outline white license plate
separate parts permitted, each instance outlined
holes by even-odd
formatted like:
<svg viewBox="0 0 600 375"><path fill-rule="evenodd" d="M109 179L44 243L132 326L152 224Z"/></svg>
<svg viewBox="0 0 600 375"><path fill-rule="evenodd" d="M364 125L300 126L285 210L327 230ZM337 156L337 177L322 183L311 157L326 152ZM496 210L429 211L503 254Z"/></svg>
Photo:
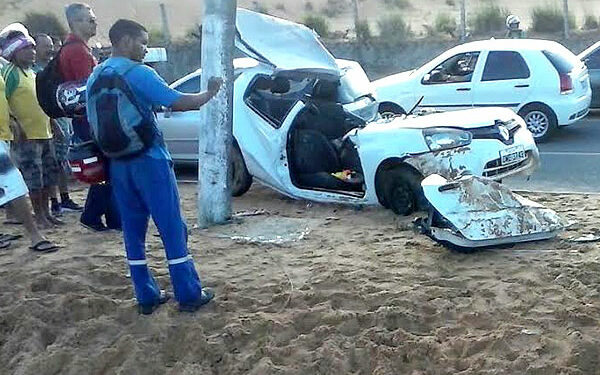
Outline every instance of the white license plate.
<svg viewBox="0 0 600 375"><path fill-rule="evenodd" d="M505 165L512 164L519 162L526 159L526 153L523 146L517 146L502 150L500 152L501 165Z"/></svg>

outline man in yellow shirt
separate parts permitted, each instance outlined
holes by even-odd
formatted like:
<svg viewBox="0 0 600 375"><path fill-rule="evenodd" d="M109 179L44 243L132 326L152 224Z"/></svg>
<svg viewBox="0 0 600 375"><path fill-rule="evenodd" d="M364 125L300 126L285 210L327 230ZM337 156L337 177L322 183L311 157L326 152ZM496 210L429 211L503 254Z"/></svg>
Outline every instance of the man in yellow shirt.
<svg viewBox="0 0 600 375"><path fill-rule="evenodd" d="M34 212L38 224L43 227L48 227L54 224L63 223L51 215L49 208L49 193L56 188L58 176L58 168L53 147L50 120L40 107L37 101L35 83L35 75L32 69L35 59L35 42L30 36L15 32L8 36L2 45L2 56L10 62L2 70L2 76L5 82L5 96L8 102L11 113L16 118L18 125L14 144L13 153L16 162L29 189Z"/></svg>
<svg viewBox="0 0 600 375"><path fill-rule="evenodd" d="M19 170L14 166L10 157L10 142L14 139L10 126L9 108L8 103L4 94L5 90L5 83L0 75L0 205L7 205L15 217L23 223L31 239L31 249L35 251L44 252L56 251L58 247L46 239L40 232L35 224L27 197L28 189ZM0 238L0 249L10 246L10 242Z"/></svg>

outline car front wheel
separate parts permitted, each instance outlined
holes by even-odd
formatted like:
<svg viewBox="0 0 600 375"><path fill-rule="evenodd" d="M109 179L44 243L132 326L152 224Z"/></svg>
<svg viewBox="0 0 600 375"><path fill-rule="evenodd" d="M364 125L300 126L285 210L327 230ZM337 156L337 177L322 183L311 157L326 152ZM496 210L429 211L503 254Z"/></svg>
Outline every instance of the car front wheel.
<svg viewBox="0 0 600 375"><path fill-rule="evenodd" d="M557 119L554 113L550 109L545 106L537 104L533 104L525 107L518 113L524 120L529 130L536 141L545 141L550 137L557 128Z"/></svg>
<svg viewBox="0 0 600 375"><path fill-rule="evenodd" d="M406 168L400 167L395 167L386 172L383 182L383 200L388 208L398 215L406 216L417 210L419 205L420 181L417 174Z"/></svg>

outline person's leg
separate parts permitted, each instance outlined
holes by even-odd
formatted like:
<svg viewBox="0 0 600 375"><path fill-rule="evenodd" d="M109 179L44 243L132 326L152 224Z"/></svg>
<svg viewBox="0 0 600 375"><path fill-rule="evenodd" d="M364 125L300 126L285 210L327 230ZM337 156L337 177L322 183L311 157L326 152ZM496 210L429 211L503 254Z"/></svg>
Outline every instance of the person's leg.
<svg viewBox="0 0 600 375"><path fill-rule="evenodd" d="M149 212L137 191L129 162L117 163L111 171L111 176L114 183L114 195L123 217L123 236L134 289L137 300L140 305L158 305L160 301L160 290L147 265L145 250L145 241L149 216Z"/></svg>
<svg viewBox="0 0 600 375"><path fill-rule="evenodd" d="M83 211L80 218L80 222L87 227L101 231L107 229L103 223L101 218L104 210L103 207L104 203L105 187L101 184L96 185L90 185Z"/></svg>
<svg viewBox="0 0 600 375"><path fill-rule="evenodd" d="M158 229L166 251L170 274L176 300L182 305L192 305L202 299L202 286L192 259L188 254L187 243L187 227L181 215L179 195L174 174L169 161L143 157L144 165L137 171L136 176L138 188ZM127 220L123 215L124 227Z"/></svg>
<svg viewBox="0 0 600 375"><path fill-rule="evenodd" d="M42 242L47 240L39 230L35 222L32 214L30 205L28 201L27 196L23 196L13 200L9 204L9 208L14 216L15 217L22 222L31 239L31 245L32 247Z"/></svg>
<svg viewBox="0 0 600 375"><path fill-rule="evenodd" d="M58 194L58 178L59 170L57 162L53 140L44 140L39 141L40 155L40 160L42 167L42 182L43 186L41 199L44 212L48 220L55 225L61 225L65 223L58 219L51 213L49 207L50 199L53 195Z"/></svg>

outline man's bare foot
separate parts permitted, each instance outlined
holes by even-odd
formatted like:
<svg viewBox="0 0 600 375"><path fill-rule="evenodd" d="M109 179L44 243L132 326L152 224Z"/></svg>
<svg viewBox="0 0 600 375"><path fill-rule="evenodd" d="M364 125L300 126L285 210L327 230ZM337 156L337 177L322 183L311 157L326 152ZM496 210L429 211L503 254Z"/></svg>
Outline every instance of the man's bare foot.
<svg viewBox="0 0 600 375"><path fill-rule="evenodd" d="M50 225L55 225L60 226L65 224L65 222L57 218L56 217L51 215L47 215L47 220L52 224Z"/></svg>
<svg viewBox="0 0 600 375"><path fill-rule="evenodd" d="M39 229L48 229L53 227L53 224L46 218L42 218L38 216L36 216L35 219L36 224Z"/></svg>

